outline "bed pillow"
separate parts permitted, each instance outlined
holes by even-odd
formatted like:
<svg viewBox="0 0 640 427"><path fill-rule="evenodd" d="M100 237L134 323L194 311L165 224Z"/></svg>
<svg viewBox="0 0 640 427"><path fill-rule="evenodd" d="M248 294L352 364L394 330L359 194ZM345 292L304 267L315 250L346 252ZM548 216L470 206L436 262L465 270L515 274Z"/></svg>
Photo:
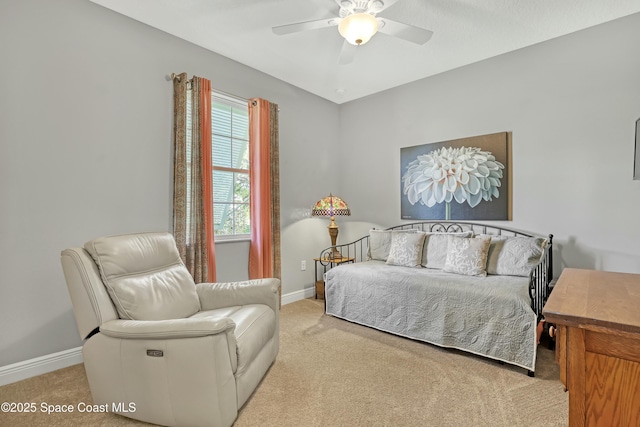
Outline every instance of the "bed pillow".
<svg viewBox="0 0 640 427"><path fill-rule="evenodd" d="M443 269L445 272L473 276L486 276L486 271L487 257L491 239L486 237L479 237L473 238L454 236L449 236L448 241L448 246L445 264Z"/></svg>
<svg viewBox="0 0 640 427"><path fill-rule="evenodd" d="M393 232L406 233L415 233L419 231L417 229L401 230L378 230L372 229L369 233L369 242L367 256L367 260L376 260L387 261L391 245L392 234Z"/></svg>
<svg viewBox="0 0 640 427"><path fill-rule="evenodd" d="M494 275L528 276L531 270L541 259L544 254L548 241L544 238L520 236L491 236L491 243L489 248L487 264L487 273Z"/></svg>
<svg viewBox="0 0 640 427"><path fill-rule="evenodd" d="M392 236L391 245L388 258L385 264L419 268L421 267L422 252L426 233L422 232L409 233L393 231Z"/></svg>
<svg viewBox="0 0 640 427"><path fill-rule="evenodd" d="M447 254L448 242L448 237L451 236L467 237L468 238L473 236L473 231L467 231L465 232L448 233L432 232L428 232L425 238L422 259L422 264L424 267L436 269L442 269L445 264Z"/></svg>

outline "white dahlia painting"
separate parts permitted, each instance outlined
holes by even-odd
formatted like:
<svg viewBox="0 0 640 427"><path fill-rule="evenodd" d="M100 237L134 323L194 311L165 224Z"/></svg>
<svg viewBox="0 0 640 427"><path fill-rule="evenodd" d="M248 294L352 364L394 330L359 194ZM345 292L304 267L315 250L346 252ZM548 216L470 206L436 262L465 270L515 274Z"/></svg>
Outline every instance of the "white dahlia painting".
<svg viewBox="0 0 640 427"><path fill-rule="evenodd" d="M470 140L466 139L444 143L430 144L402 149L401 162L403 164L401 181L402 189L402 219L507 219L507 203L502 203L493 207L491 203L500 201L502 187L506 185L505 164L496 158L493 152L481 146L459 145ZM502 153L506 160L506 144ZM413 155L406 153L405 150L411 150ZM497 206L499 212L494 212Z"/></svg>

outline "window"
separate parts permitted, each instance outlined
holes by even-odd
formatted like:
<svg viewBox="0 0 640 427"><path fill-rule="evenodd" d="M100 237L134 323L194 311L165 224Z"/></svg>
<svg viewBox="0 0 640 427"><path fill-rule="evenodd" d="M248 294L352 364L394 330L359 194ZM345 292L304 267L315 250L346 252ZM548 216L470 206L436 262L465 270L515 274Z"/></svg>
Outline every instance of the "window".
<svg viewBox="0 0 640 427"><path fill-rule="evenodd" d="M246 101L217 93L212 92L211 114L212 132L212 162L214 234L219 240L250 237L250 216L249 199L250 195L249 172L248 115L248 106ZM192 91L187 91L187 140L191 142L191 101ZM187 211L190 212L191 200L187 197ZM190 167L187 167L187 182L190 182ZM188 144L187 153L190 160L190 144Z"/></svg>
<svg viewBox="0 0 640 427"><path fill-rule="evenodd" d="M214 211L214 234L221 237L226 236L247 237L250 233L250 210L249 206L250 188L249 181L248 106L246 101L217 93L212 93L211 120L212 126L213 195Z"/></svg>

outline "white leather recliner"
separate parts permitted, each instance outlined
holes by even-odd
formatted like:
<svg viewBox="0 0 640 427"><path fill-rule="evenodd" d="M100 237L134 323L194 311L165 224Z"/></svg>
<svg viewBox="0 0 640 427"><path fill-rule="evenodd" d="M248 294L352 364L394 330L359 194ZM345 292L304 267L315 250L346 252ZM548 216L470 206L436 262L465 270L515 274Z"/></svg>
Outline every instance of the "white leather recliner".
<svg viewBox="0 0 640 427"><path fill-rule="evenodd" d="M109 411L147 422L168 426L230 426L275 359L279 349L279 280L273 278L230 283L205 283L196 285L180 258L172 235L168 233L142 233L99 238L86 243L83 248L65 249L60 256L79 331L84 342L83 351L84 364L94 403L107 406Z"/></svg>

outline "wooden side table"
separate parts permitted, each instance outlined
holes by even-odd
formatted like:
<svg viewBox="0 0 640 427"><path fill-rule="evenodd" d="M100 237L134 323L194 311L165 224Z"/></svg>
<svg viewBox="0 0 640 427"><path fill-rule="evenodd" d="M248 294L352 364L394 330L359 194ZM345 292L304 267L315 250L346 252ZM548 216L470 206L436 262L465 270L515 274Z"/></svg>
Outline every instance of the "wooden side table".
<svg viewBox="0 0 640 427"><path fill-rule="evenodd" d="M319 295L324 300L324 280L323 276L326 271L338 265L345 263L353 263L356 259L352 257L340 257L342 258L328 259L314 258L315 264L315 277L314 275L315 283L315 297L317 300ZM321 271L320 279L318 279L318 271Z"/></svg>
<svg viewBox="0 0 640 427"><path fill-rule="evenodd" d="M543 310L546 321L556 325L556 359L560 366L560 379L569 393L569 427L603 426L610 427L640 426L640 275L566 268L562 273Z"/></svg>

